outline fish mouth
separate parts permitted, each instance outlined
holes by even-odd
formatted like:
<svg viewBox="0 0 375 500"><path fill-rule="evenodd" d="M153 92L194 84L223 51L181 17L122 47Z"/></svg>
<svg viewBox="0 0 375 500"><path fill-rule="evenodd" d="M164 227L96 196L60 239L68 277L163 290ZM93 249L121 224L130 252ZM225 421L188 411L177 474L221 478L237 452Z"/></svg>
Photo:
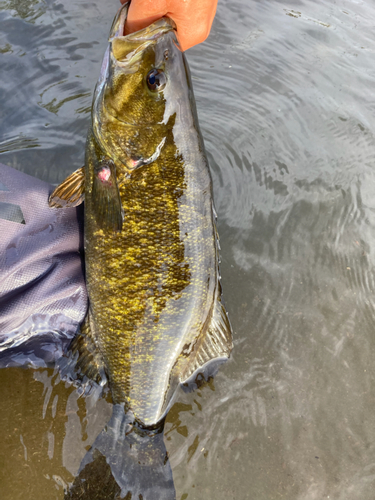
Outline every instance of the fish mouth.
<svg viewBox="0 0 375 500"><path fill-rule="evenodd" d="M158 38L171 31L175 31L176 26L173 20L167 17L161 18L150 25L140 30L124 36L124 29L130 3L129 1L120 8L114 20L110 31L109 40L111 48L111 53L116 60L117 64L123 67L127 67L128 70L138 62L140 61L143 53L149 46L155 44Z"/></svg>
<svg viewBox="0 0 375 500"><path fill-rule="evenodd" d="M156 21L145 28L135 32L128 35L124 35L125 27L128 11L130 5L130 1L122 5L119 9L116 15L111 27L109 36L109 40L117 37L121 37L131 39L148 39L159 36L163 34L163 32L159 33L154 33L161 29L164 24L168 25L164 32L170 31L172 29L176 30L176 26L173 20L167 17L164 17Z"/></svg>
<svg viewBox="0 0 375 500"><path fill-rule="evenodd" d="M109 40L109 44L104 56L93 100L95 106L102 91L109 74L111 66L118 67L126 74L134 73L138 70L144 51L151 45L156 44L158 39L169 32L175 33L176 29L174 21L170 18L164 17L144 28L138 31L125 36L123 33L130 3L126 2L118 11L110 29ZM177 37L172 35L175 41L177 47Z"/></svg>

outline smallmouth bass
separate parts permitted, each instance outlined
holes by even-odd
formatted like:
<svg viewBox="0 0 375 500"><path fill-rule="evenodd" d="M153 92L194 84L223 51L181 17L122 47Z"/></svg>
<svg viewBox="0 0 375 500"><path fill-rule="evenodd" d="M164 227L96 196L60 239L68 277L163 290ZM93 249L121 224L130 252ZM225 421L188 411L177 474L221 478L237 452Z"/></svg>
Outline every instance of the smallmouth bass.
<svg viewBox="0 0 375 500"><path fill-rule="evenodd" d="M184 54L179 50L172 22L164 18L131 35L122 36L128 8L127 3L119 11L114 21L93 101L91 125L87 137L85 166L72 174L51 194L50 205L56 207L70 207L85 201L85 259L89 309L86 320L72 347L80 356L77 363L82 372L97 380L104 371L108 380L114 405L114 414L106 429L97 439L89 456L83 460L80 474L66 498L91 498L86 488L99 466L110 463L111 472L119 488L107 485L98 498L123 498L125 494L141 495L144 500L174 498L173 484L162 441L163 421L180 384L187 383L203 371L208 376L229 356L232 346L230 323L221 300L221 289L218 268L218 246L210 175L198 123L189 69Z"/></svg>

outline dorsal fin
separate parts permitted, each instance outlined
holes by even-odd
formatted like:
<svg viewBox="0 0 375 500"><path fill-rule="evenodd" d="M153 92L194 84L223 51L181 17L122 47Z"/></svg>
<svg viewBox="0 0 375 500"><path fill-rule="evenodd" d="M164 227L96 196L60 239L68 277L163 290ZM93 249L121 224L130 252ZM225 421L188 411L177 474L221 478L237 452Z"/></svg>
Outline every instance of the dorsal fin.
<svg viewBox="0 0 375 500"><path fill-rule="evenodd" d="M199 336L188 358L185 368L182 372L180 382L184 385L189 379L194 380L198 373L203 372L206 377L214 375L219 364L225 362L229 357L233 347L232 338L232 328L224 305L221 299L222 290L221 286L219 268L219 252L220 250L219 237L216 226L217 215L214 207L212 204L212 212L215 244L216 248L217 278L217 283L215 297L211 316L205 332Z"/></svg>
<svg viewBox="0 0 375 500"><path fill-rule="evenodd" d="M78 206L80 204L84 201L85 183L85 167L81 167L65 179L52 193L49 198L49 206L55 208L66 208Z"/></svg>
<svg viewBox="0 0 375 500"><path fill-rule="evenodd" d="M199 337L190 355L185 369L181 375L181 383L185 383L190 379L201 371L205 371L206 366L215 360L219 363L223 362L229 357L233 346L232 341L232 331L228 316L220 297L220 284L218 281L218 293L213 308L212 316L207 328L205 334Z"/></svg>

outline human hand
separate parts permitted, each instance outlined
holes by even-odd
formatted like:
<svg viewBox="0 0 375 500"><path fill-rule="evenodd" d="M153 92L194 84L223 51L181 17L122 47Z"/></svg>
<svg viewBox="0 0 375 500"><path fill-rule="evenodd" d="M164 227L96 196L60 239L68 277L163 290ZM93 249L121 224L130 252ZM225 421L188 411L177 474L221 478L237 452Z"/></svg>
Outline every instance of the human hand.
<svg viewBox="0 0 375 500"><path fill-rule="evenodd" d="M175 22L177 29L177 36L180 48L184 51L197 44L202 42L208 37L215 14L218 0L132 0L130 4L127 21L125 25L125 35L135 32L149 25L164 16L170 17ZM128 0L120 0L122 4Z"/></svg>

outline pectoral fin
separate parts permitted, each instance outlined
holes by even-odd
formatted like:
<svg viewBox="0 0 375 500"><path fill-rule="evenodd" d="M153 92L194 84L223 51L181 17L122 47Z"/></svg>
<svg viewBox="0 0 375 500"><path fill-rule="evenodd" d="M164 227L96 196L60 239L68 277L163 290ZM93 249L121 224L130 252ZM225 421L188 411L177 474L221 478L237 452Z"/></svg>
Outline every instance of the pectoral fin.
<svg viewBox="0 0 375 500"><path fill-rule="evenodd" d="M93 209L98 225L104 229L107 229L115 231L121 231L123 222L123 212L116 174L115 166L113 162L108 162L97 167L94 172L94 176L92 193L93 203Z"/></svg>
<svg viewBox="0 0 375 500"><path fill-rule="evenodd" d="M66 208L78 206L80 204L84 201L85 183L85 168L82 167L74 172L57 187L49 197L49 206L56 208Z"/></svg>
<svg viewBox="0 0 375 500"><path fill-rule="evenodd" d="M218 364L225 361L229 356L233 346L232 341L232 331L228 316L224 306L221 301L220 293L218 293L213 309L211 319L205 331L198 339L191 353L190 353L186 367L181 377L181 383L185 383L199 372L204 371L207 366L216 360Z"/></svg>

